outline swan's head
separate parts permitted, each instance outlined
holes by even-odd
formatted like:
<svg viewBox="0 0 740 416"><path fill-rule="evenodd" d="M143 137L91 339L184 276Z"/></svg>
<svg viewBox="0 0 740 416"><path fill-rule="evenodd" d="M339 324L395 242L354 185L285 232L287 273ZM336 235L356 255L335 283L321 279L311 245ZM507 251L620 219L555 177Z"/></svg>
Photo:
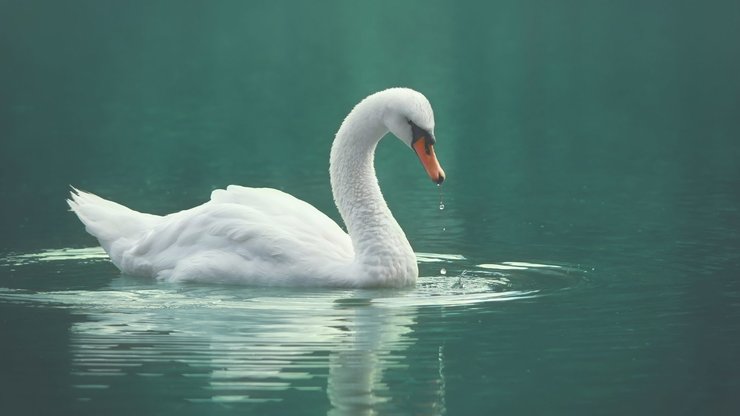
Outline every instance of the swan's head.
<svg viewBox="0 0 740 416"><path fill-rule="evenodd" d="M388 96L387 103L383 116L383 122L390 132L412 149L416 153L429 176L435 183L440 184L445 180L445 174L436 157L434 147L436 140L434 134L434 115L430 104L424 95L414 90L403 88L393 88L380 93Z"/></svg>

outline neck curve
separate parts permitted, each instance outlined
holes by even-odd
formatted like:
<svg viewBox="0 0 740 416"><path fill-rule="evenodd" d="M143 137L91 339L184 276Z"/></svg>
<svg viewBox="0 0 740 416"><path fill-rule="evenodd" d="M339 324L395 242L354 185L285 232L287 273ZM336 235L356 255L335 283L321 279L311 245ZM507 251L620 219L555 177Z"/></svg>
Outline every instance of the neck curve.
<svg viewBox="0 0 740 416"><path fill-rule="evenodd" d="M413 251L403 231L391 213L380 190L374 168L374 155L377 144L389 130L383 122L383 116L387 106L387 99L380 93L368 97L357 105L344 120L332 145L330 161L330 174L333 196L337 207L347 227L355 253L352 272L360 280L362 285L404 286L414 283L418 274L418 268Z"/></svg>

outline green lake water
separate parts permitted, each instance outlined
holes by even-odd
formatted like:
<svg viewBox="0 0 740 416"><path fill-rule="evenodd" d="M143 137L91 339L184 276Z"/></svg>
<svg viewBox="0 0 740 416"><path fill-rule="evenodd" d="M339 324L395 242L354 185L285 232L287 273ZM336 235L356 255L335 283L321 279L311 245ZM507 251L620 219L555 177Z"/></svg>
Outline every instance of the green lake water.
<svg viewBox="0 0 740 416"><path fill-rule="evenodd" d="M442 415L551 414L737 415L740 411L740 7L737 1L377 1L0 1L0 394L1 415ZM380 143L375 162L384 196L419 256L421 277L416 287L405 290L309 290L164 283L120 275L65 204L70 184L145 212L164 214L204 203L212 190L232 184L277 188L306 200L339 222L328 181L328 155L334 133L351 107L368 94L392 86L407 86L425 93L435 109L438 156L449 178L439 190L430 182L413 153L393 138Z"/></svg>

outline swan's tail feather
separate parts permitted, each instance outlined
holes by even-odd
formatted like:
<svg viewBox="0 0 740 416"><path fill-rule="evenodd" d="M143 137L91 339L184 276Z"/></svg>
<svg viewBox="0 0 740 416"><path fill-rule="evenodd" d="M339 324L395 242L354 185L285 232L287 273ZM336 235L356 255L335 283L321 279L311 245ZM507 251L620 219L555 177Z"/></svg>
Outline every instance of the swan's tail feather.
<svg viewBox="0 0 740 416"><path fill-rule="evenodd" d="M75 213L85 226L87 232L96 237L105 250L110 254L110 248L113 243L122 239L132 239L138 237L145 231L153 226L160 217L154 215L137 212L117 203L102 198L94 194L82 191L72 187L71 198L66 200L71 209Z"/></svg>

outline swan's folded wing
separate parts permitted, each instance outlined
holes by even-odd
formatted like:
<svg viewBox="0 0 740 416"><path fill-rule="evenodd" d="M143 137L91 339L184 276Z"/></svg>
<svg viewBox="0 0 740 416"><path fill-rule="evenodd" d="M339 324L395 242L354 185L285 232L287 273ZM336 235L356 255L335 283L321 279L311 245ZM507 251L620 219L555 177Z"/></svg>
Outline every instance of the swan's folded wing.
<svg viewBox="0 0 740 416"><path fill-rule="evenodd" d="M230 185L224 190L214 190L211 196L211 202L218 204L238 204L260 212L266 216L266 220L294 231L296 235L303 234L313 235L326 240L343 250L349 250L348 255L352 255L351 242L348 235L329 217L308 203L279 190L270 188L251 188L234 185Z"/></svg>
<svg viewBox="0 0 740 416"><path fill-rule="evenodd" d="M353 250L350 238L335 222L309 204L282 192L272 189L230 187L226 190L214 191L211 201L197 207L162 217L160 222L126 251L117 265L125 272L138 275L153 275L170 280L214 280L270 283L275 278L284 280L300 274L323 275L326 267L351 261Z"/></svg>

